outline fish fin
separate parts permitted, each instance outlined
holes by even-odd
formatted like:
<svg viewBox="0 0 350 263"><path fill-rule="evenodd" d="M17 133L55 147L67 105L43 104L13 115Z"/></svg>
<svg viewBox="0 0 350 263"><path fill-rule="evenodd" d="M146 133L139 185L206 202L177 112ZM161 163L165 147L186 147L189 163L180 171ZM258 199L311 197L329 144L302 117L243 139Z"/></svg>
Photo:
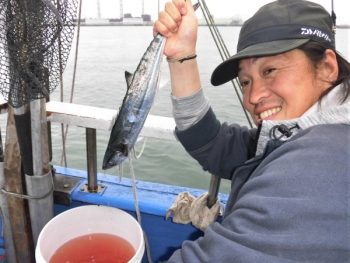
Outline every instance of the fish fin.
<svg viewBox="0 0 350 263"><path fill-rule="evenodd" d="M133 75L134 74L129 73L131 72L125 71L125 77L128 89L130 87Z"/></svg>

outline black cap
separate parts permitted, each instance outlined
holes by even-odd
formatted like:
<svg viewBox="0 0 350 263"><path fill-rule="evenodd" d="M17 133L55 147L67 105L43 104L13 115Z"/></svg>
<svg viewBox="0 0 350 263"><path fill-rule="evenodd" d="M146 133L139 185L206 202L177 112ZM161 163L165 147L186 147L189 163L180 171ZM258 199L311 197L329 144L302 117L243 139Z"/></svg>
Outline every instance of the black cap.
<svg viewBox="0 0 350 263"><path fill-rule="evenodd" d="M310 40L318 42L331 49L335 50L335 44L332 29L333 25L331 16L321 5L311 2L303 0L278 0L263 6L248 20L243 24L240 33L237 48L237 53L220 64L214 71L211 78L212 85L217 86L225 83L237 77L238 75L238 63L240 59L276 55L286 52L301 46Z"/></svg>

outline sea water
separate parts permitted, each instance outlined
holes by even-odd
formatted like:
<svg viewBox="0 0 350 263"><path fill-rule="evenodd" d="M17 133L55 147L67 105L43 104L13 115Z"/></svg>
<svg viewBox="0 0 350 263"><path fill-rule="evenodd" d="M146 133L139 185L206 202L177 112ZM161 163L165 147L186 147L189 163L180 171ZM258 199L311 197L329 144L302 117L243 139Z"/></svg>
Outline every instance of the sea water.
<svg viewBox="0 0 350 263"><path fill-rule="evenodd" d="M73 103L112 109L116 110L120 107L126 91L126 85L124 77L124 71L134 71L152 39L152 27L148 26L122 27L109 27L81 27L78 53L76 77L74 85ZM196 188L209 189L210 174L203 171L199 164L188 155L179 142L148 138L144 152L140 159L132 161L136 177L139 180ZM208 27L199 27L197 50L198 60L202 86L206 95L209 99L212 107L221 122L236 123L249 126L232 84L228 83L218 87L213 87L210 83L211 74L217 65L222 61ZM87 166L86 157L85 128L69 126L66 144L67 165L71 168L86 170ZM150 114L171 117L170 78L167 62L163 60L162 77L162 83L166 83L157 96ZM71 94L76 42L74 40L63 78L64 94L64 102L69 102ZM61 124L52 123L53 157L52 164L61 165L62 144ZM220 32L231 55L235 54L240 27L219 27ZM337 29L336 40L337 49L348 59L350 58L349 48L350 38L350 29ZM97 160L98 172L103 173L101 167L110 132L97 130ZM220 192L228 193L230 188L230 182L222 179ZM6 116L2 114L0 121L4 144L5 138ZM51 100L60 100L60 92L58 86L51 96ZM105 172L109 174L118 175L118 168L113 168ZM130 177L127 162L124 166L124 177ZM138 153L142 147L142 141L135 146Z"/></svg>

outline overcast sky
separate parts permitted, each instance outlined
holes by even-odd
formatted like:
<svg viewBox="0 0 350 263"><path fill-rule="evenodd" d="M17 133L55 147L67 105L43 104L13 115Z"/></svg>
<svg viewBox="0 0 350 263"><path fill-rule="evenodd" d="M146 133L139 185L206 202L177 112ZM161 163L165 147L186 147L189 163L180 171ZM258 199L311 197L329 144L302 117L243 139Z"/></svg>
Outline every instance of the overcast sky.
<svg viewBox="0 0 350 263"><path fill-rule="evenodd" d="M220 17L227 18L239 15L245 20L255 13L258 7L272 1L270 0L205 0L206 3L211 13L216 17ZM100 0L100 10L102 18L120 18L120 0ZM350 0L333 0L335 12L337 16L337 24L341 24L343 23L350 24L350 17L349 13L350 9ZM164 10L165 3L170 0L144 0L144 14L150 14L153 21L157 19L158 15L158 1L160 4L160 10ZM98 18L97 4L98 0L82 0L82 18ZM139 17L142 13L142 0L123 0L123 9L124 13L131 13L133 17ZM332 0L314 0L314 2L321 4L330 12ZM197 15L200 19L202 17L202 13L197 11ZM192 0L193 3L197 1Z"/></svg>

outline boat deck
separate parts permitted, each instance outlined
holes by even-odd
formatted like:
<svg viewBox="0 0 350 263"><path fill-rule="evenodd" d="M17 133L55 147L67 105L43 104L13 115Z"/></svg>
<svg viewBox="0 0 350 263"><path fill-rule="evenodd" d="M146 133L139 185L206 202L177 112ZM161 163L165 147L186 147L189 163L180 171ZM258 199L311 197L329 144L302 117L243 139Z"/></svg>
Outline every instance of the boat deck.
<svg viewBox="0 0 350 263"><path fill-rule="evenodd" d="M185 225L173 223L171 219L165 220L165 214L174 202L179 193L186 191L196 197L207 191L199 189L188 188L148 182L136 181L138 201L142 220L142 228L146 233L150 245L152 258L153 262L162 261L168 259L175 250L179 248L184 240L194 240L203 235L204 233L190 224ZM71 177L78 180L76 184L72 189L67 191L67 197L71 199L71 204L55 204L55 215L56 215L68 209L83 205L93 204L111 206L124 210L136 218L135 207L131 179L125 177L119 183L119 177L110 175L98 174L98 184L103 186L101 192L97 193L89 193L84 191L84 187L87 183L87 172L73 169L55 166L56 175L60 176ZM62 189L67 182L63 180L55 182L55 190L54 195L56 199ZM224 208L227 201L228 195L224 194L218 194L222 205ZM145 253L142 262L148 262ZM219 216L218 221L223 219Z"/></svg>

